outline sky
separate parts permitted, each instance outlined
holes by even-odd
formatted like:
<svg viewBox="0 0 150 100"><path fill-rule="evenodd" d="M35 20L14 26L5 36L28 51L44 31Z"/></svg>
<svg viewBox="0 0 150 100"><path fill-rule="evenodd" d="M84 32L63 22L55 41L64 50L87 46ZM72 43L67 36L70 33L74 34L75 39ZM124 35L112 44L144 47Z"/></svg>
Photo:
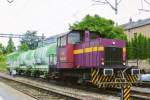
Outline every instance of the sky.
<svg viewBox="0 0 150 100"><path fill-rule="evenodd" d="M141 4L141 0L121 0L120 4L118 6L118 14L116 15L114 11L108 4L104 5L97 5L91 0L14 0L14 2L10 3L7 2L7 0L1 0L0 3L0 33L4 33L21 34L25 33L28 30L34 30L38 31L38 35L42 35L43 34L47 37L58 34L68 31L69 25L74 23L75 22L79 22L86 14L94 15L96 14L102 17L108 18L113 20L119 24L123 24L128 22L130 17L131 18L135 21L141 19L149 18L150 16L150 12L144 12L137 10L142 7ZM0 42L4 44L6 47L8 39L0 38ZM145 9L149 9L150 11L150 5L149 5L144 2L143 3L143 8ZM19 39L13 39L13 42L14 40L16 46L19 45ZM113 5L115 0L107 0ZM146 1L150 2L150 0ZM105 0L100 0L103 1Z"/></svg>

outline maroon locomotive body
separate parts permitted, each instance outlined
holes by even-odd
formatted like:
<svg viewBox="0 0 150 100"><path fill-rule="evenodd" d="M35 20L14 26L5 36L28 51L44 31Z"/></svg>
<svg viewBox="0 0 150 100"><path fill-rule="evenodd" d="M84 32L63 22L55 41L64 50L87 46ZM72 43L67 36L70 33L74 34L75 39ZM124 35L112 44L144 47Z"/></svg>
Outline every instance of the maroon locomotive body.
<svg viewBox="0 0 150 100"><path fill-rule="evenodd" d="M57 68L75 68L73 69L79 68L83 69L90 68L104 68L108 67L115 68L123 68L125 67L126 57L126 42L122 40L111 39L107 39L98 37L95 39L91 39L90 36L96 33L91 33L88 31L83 32L85 33L81 33L74 31L75 32L70 32L70 33L65 35L58 38L58 43L59 41L57 52ZM82 34L82 38L81 36Z"/></svg>
<svg viewBox="0 0 150 100"><path fill-rule="evenodd" d="M137 81L137 76L140 72L138 68L136 67L127 66L126 61L127 63L126 54L126 41L115 39L108 39L100 37L98 33L86 31L72 31L60 37L57 40L57 63L56 68L59 74L60 78L62 78L66 81L69 80L73 82L75 81L79 83L88 82L89 84L89 82L100 87L113 87L117 85L112 85L112 83L116 83L121 81L126 82L131 82L131 84Z"/></svg>

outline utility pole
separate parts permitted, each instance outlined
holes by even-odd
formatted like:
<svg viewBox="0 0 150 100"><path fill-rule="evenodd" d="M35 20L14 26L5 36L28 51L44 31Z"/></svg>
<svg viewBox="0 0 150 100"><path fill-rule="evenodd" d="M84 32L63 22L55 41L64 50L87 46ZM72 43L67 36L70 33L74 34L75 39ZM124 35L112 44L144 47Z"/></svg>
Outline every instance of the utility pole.
<svg viewBox="0 0 150 100"><path fill-rule="evenodd" d="M118 14L118 7L119 3L123 0L117 1L119 0L115 0L115 5L114 5L107 0L102 1L100 0L92 0L96 3L99 3L105 5L103 4L107 4L114 10L116 15Z"/></svg>
<svg viewBox="0 0 150 100"><path fill-rule="evenodd" d="M115 11L116 16L118 12L118 2L119 1L115 0L115 10L114 8Z"/></svg>
<svg viewBox="0 0 150 100"><path fill-rule="evenodd" d="M15 0L7 0L8 3L11 3Z"/></svg>

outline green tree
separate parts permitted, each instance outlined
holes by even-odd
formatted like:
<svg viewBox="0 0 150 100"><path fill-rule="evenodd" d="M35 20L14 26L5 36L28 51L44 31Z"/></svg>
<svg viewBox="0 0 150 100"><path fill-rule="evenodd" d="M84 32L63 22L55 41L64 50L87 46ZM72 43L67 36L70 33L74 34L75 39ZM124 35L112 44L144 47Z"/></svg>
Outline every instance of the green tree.
<svg viewBox="0 0 150 100"><path fill-rule="evenodd" d="M0 43L0 71L6 71L6 57L4 53L5 53L5 49L3 45Z"/></svg>
<svg viewBox="0 0 150 100"><path fill-rule="evenodd" d="M128 47L127 52L129 59L138 59L136 58L141 59L146 59L150 57L150 38L146 37L140 33L135 33L133 39L132 37L131 41L128 41L127 49Z"/></svg>
<svg viewBox="0 0 150 100"><path fill-rule="evenodd" d="M70 25L70 30L85 30L89 29L87 30L92 31L98 33L101 37L110 38L122 39L127 40L127 38L125 34L123 32L123 28L119 27L120 26L115 26L114 22L111 20L103 18L97 15L93 16L88 15L84 17L79 23L75 23L72 25Z"/></svg>
<svg viewBox="0 0 150 100"><path fill-rule="evenodd" d="M145 44L146 40L145 42L145 37L141 34L139 34L137 38L137 48L138 56L140 59L144 59L145 58L144 54L145 56L144 52L145 54L145 48L146 50L144 42Z"/></svg>
<svg viewBox="0 0 150 100"><path fill-rule="evenodd" d="M0 54L6 54L6 49L0 42Z"/></svg>
<svg viewBox="0 0 150 100"><path fill-rule="evenodd" d="M10 36L7 47L6 48L6 52L9 53L10 53L14 52L16 48L15 49L14 43L11 37Z"/></svg>
<svg viewBox="0 0 150 100"><path fill-rule="evenodd" d="M29 50L29 48L27 44L25 43L21 43L21 45L19 47L19 51L25 51Z"/></svg>
<svg viewBox="0 0 150 100"><path fill-rule="evenodd" d="M5 60L4 53L4 47L0 42L0 62Z"/></svg>
<svg viewBox="0 0 150 100"><path fill-rule="evenodd" d="M24 38L23 36L22 38L20 42L21 42L21 44L25 43L28 47L28 48L32 50L37 48L38 44L38 43L40 40L40 39L37 35L37 31L27 31L25 34Z"/></svg>
<svg viewBox="0 0 150 100"><path fill-rule="evenodd" d="M148 38L147 41L147 55L150 60L150 38Z"/></svg>
<svg viewBox="0 0 150 100"><path fill-rule="evenodd" d="M0 44L0 55L4 54L3 53L3 47L1 43Z"/></svg>
<svg viewBox="0 0 150 100"><path fill-rule="evenodd" d="M132 44L130 40L127 45L127 59L132 59L133 55L132 57L133 52L132 54L133 51L132 50Z"/></svg>

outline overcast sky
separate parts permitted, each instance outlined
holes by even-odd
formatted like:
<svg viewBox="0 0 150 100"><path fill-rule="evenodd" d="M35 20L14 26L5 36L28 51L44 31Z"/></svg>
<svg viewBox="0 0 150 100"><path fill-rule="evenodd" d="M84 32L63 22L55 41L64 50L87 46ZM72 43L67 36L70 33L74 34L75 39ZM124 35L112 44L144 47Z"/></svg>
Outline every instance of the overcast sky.
<svg viewBox="0 0 150 100"><path fill-rule="evenodd" d="M49 36L62 33L66 31L68 31L69 24L79 21L86 15L88 14L92 15L97 14L100 16L111 19L115 20L117 23L122 24L128 22L128 21L131 16L133 20L137 20L141 19L148 18L150 17L150 12L140 12L137 10L141 8L141 0L121 0L121 2L118 7L118 14L116 15L109 5L96 5L92 6L93 3L92 0L14 0L14 2L10 4L5 0L1 0L0 3L0 33L5 33L22 34L28 30L37 30L39 34L37 35L42 35L40 34L44 33L44 35L48 37ZM0 38L0 42L4 42L3 43L5 46L7 42L7 39ZM150 5L147 4L143 2L143 4L145 9L150 9ZM107 0L109 1L113 4L115 0ZM18 45L18 40L13 40L17 43L15 44ZM150 0L146 0L149 1L150 3Z"/></svg>

